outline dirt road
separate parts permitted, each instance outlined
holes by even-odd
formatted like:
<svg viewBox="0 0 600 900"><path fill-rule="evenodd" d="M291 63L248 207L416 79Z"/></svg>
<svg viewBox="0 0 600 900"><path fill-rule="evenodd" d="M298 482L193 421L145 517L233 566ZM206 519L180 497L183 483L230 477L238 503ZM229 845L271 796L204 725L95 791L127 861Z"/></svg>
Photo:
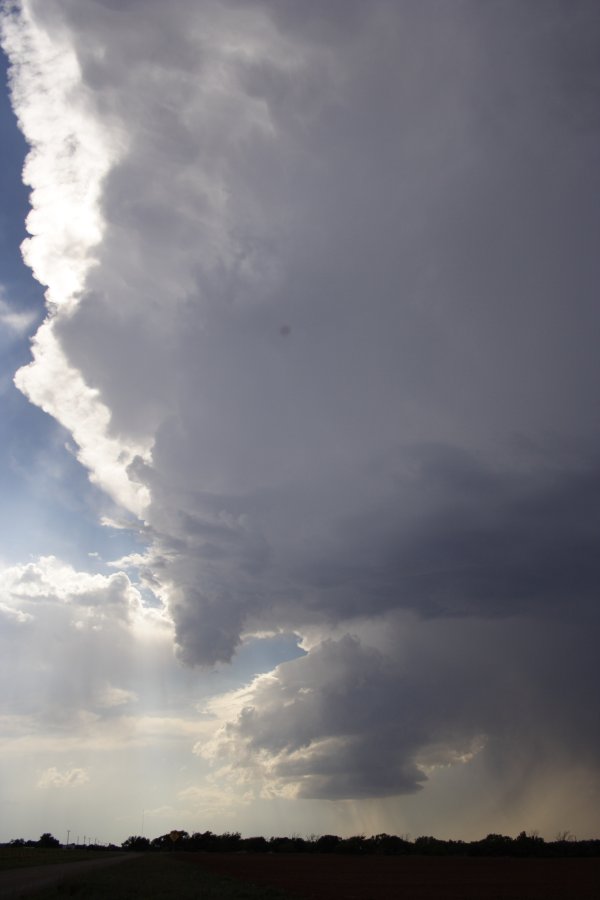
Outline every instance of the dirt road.
<svg viewBox="0 0 600 900"><path fill-rule="evenodd" d="M67 878L99 868L124 862L138 857L139 854L128 853L116 856L102 857L93 860L68 863L59 863L50 865L10 869L0 873L0 895L2 899L26 897L33 891L52 885Z"/></svg>

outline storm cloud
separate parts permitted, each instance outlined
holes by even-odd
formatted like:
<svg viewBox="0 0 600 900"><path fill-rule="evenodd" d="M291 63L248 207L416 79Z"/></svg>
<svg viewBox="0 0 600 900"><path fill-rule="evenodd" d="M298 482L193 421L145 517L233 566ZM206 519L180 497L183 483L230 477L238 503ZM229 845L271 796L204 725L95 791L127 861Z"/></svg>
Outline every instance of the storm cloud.
<svg viewBox="0 0 600 900"><path fill-rule="evenodd" d="M228 662L249 633L295 632L309 652L252 683L248 701L204 752L302 797L377 797L416 792L433 766L467 765L481 756L491 780L541 759L557 772L579 763L594 774L599 739L582 703L598 675L589 636L598 624L598 332L599 234L598 7L594 2L324 2L135 2L131 0L26 0L4 20L4 43L13 60L13 102L32 149L25 173L33 189L26 258L47 289L51 313L34 342L34 361L15 376L21 391L70 429L92 478L126 511L148 548L128 561L173 617L178 657L189 666ZM53 229L63 186L84 224Z"/></svg>

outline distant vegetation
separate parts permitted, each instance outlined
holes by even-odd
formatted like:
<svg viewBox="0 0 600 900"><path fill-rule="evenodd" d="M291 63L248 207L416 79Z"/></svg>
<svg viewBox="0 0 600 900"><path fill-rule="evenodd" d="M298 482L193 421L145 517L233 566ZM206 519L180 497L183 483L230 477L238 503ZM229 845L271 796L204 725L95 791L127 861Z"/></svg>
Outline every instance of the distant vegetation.
<svg viewBox="0 0 600 900"><path fill-rule="evenodd" d="M21 838L12 840L9 845L15 847L37 847L49 849L53 848L57 848L61 846L60 841L51 834L49 832L42 834L38 841L26 840Z"/></svg>
<svg viewBox="0 0 600 900"><path fill-rule="evenodd" d="M6 843L0 844L0 847L13 849L24 848L32 849L33 848L47 850L54 849L87 850L85 851L106 850L110 850L114 851L120 849L117 845L111 844L107 844L89 843L85 842L81 844L73 842L68 845L64 845L55 837L50 833L46 832L38 840L34 840L21 838L13 839Z"/></svg>
<svg viewBox="0 0 600 900"><path fill-rule="evenodd" d="M430 836L420 836L414 840L384 833L368 837L361 835L344 838L330 834L305 838L299 836L266 838L261 836L243 838L239 832L226 832L219 835L210 831L189 833L183 830L175 830L152 839L134 834L121 843L121 849L127 851L158 851L276 853L326 853L362 855L500 857L600 857L600 839L577 840L568 832L563 832L553 841L546 841L535 833L522 832L515 838L493 833L478 841L443 840ZM58 840L46 832L36 841L15 839L1 846L14 848L20 847L57 848L61 846ZM114 844L104 845L89 845L88 850L118 850ZM75 849L75 843L66 849Z"/></svg>
<svg viewBox="0 0 600 900"><path fill-rule="evenodd" d="M567 831L549 843L537 835L522 832L515 838L498 834L489 834L485 839L469 842L437 839L430 836L421 836L413 840L383 833L369 837L361 835L345 838L334 835L326 835L303 838L298 836L265 838L261 836L242 838L239 832L228 832L218 835L208 831L202 832L173 831L151 840L142 836L131 836L121 845L124 850L230 852L273 853L327 853L365 855L370 854L393 855L551 857L600 856L600 840L577 841Z"/></svg>

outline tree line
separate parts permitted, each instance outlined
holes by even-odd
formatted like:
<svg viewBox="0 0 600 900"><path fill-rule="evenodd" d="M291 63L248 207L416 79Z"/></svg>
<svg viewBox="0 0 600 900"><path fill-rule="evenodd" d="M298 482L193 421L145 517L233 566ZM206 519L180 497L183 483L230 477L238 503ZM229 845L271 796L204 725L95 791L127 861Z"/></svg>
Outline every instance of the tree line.
<svg viewBox="0 0 600 900"><path fill-rule="evenodd" d="M384 833L371 836L358 835L346 838L329 834L304 838L299 836L266 838L261 836L243 838L239 832L214 833L210 831L189 833L185 831L173 831L152 839L137 835L130 836L121 845L123 850L152 851L282 853L329 853L358 855L377 854L382 855L532 857L563 857L600 856L600 839L577 840L568 832L563 832L553 841L546 841L535 833L521 832L516 838L492 833L482 839L469 842L458 840L444 840L429 836L420 836L414 840Z"/></svg>
<svg viewBox="0 0 600 900"><path fill-rule="evenodd" d="M210 831L189 833L184 830L174 830L152 839L138 835L130 835L119 847L114 844L85 845L88 850L161 851L274 853L313 853L365 855L443 856L530 857L600 857L600 839L578 840L568 832L562 832L552 841L546 841L535 833L522 832L515 838L493 832L482 839L469 842L458 840L444 840L429 836L420 836L415 839L382 833L368 837L361 835L344 838L330 834L304 838L297 835L269 837L258 836L243 838L239 832L214 833ZM58 848L65 845L47 831L37 840L14 839L2 846L19 847ZM77 847L73 842L68 848Z"/></svg>

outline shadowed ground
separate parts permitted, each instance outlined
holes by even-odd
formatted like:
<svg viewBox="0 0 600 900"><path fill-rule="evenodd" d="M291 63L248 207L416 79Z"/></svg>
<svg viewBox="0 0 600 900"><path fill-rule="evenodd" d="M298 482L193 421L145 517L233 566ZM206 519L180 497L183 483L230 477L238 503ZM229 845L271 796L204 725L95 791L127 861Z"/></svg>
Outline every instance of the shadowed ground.
<svg viewBox="0 0 600 900"><path fill-rule="evenodd" d="M25 896L33 891L54 885L67 878L83 875L94 870L124 862L136 858L138 854L122 855L103 857L88 861L57 863L49 865L32 866L25 868L15 868L0 872L0 897L4 900L9 898Z"/></svg>
<svg viewBox="0 0 600 900"><path fill-rule="evenodd" d="M558 900L600 900L600 859L527 859L391 857L359 857L315 854L176 854L182 862L198 866L211 873L232 876L243 881L276 886L293 896L307 900L433 900Z"/></svg>
<svg viewBox="0 0 600 900"><path fill-rule="evenodd" d="M57 865L40 872L41 879L26 879L23 871L17 883L11 883L10 892L5 894L0 884L0 897L27 898L38 900L64 900L73 896L80 900L289 900L290 896L268 885L254 885L248 882L209 873L197 866L185 865L176 860L174 853L154 853L138 854L128 853L116 858L118 862L127 861L128 865Z"/></svg>
<svg viewBox="0 0 600 900"><path fill-rule="evenodd" d="M0 898L34 897L40 900L60 900L75 894L82 900L171 900L280 900L283 896L305 900L600 900L600 859L555 859L391 857L380 856L356 857L329 854L171 853L132 854L109 858L0 873ZM115 866L116 862L132 862L125 866Z"/></svg>

